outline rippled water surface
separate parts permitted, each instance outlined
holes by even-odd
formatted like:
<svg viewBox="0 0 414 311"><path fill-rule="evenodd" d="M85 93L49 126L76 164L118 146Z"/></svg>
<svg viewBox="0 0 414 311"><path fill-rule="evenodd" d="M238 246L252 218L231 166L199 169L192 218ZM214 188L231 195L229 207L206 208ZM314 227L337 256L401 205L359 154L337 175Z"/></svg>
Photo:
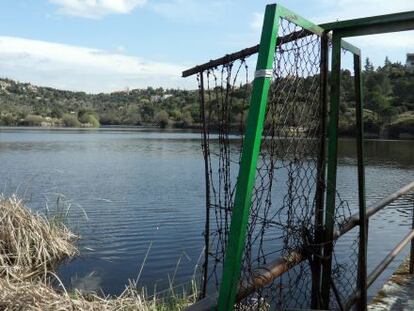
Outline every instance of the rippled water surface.
<svg viewBox="0 0 414 311"><path fill-rule="evenodd" d="M204 222L204 170L198 133L166 131L130 130L64 130L4 129L0 130L0 191L7 194L16 192L25 198L32 209L42 209L47 204L55 208L58 197L70 207L71 225L82 235L81 246L82 255L60 270L60 274L66 285L87 289L102 288L105 293L120 293L128 279L137 277L147 250L148 256L140 280L141 284L151 287L163 288L174 275L176 284L189 280L203 247L202 233ZM367 162L366 177L368 205L414 180L414 141L366 141ZM411 222L411 209L407 207L391 207L375 216L371 222L368 257L371 268L378 263L406 233ZM341 196L349 201L351 208L355 208L357 197L354 140L340 140L338 183ZM390 267L372 289L376 290L401 261L401 256Z"/></svg>

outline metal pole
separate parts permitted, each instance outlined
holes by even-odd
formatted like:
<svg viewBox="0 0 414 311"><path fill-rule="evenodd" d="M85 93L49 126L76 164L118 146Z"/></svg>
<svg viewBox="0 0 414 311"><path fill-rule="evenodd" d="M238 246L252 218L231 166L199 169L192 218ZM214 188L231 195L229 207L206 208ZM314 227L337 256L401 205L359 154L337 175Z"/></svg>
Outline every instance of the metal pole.
<svg viewBox="0 0 414 311"><path fill-rule="evenodd" d="M329 40L326 32L324 32L321 37L321 52L320 75L320 99L321 107L320 116L320 128L319 132L320 138L320 152L318 156L317 179L317 188L315 198L315 244L313 261L312 282L311 309L316 309L320 308L321 263L322 251L321 246L323 235L323 222L325 183L325 173L326 133L327 110L328 102L328 80L329 58Z"/></svg>
<svg viewBox="0 0 414 311"><path fill-rule="evenodd" d="M410 253L409 269L409 273L412 274L414 273L414 240L411 240ZM412 224L412 228L414 231L414 195L412 200L413 202Z"/></svg>
<svg viewBox="0 0 414 311"><path fill-rule="evenodd" d="M327 191L325 217L324 260L322 278L322 308L329 309L331 282L331 278L333 242L334 221L335 213L336 187L337 163L338 133L338 120L340 96L340 80L341 58L341 37L334 31L332 41L332 66L330 106L328 132L329 139L328 146L328 160L327 187Z"/></svg>
<svg viewBox="0 0 414 311"><path fill-rule="evenodd" d="M373 283L379 276L388 266L392 261L403 249L409 242L413 240L414 236L414 230L411 230L395 247L381 262L369 275L367 279L367 287L370 287ZM361 293L358 289L357 292L351 297L349 299L346 304L345 310L351 310L354 303L358 301Z"/></svg>
<svg viewBox="0 0 414 311"><path fill-rule="evenodd" d="M251 199L255 178L258 157L261 143L268 93L271 83L273 60L278 32L279 18L277 6L274 4L266 7L255 76L252 92L245 136L239 172L231 221L228 245L225 255L223 270L223 275L219 291L218 308L219 311L229 311L233 310L234 305L239 287L239 283L243 252L245 245L246 233L251 203Z"/></svg>
<svg viewBox="0 0 414 311"><path fill-rule="evenodd" d="M203 154L204 158L205 178L206 203L205 210L205 227L204 234L205 246L204 250L203 279L203 283L202 287L201 298L203 298L206 296L208 276L209 245L210 227L210 186L209 163L209 150L207 134L208 132L207 127L207 123L205 111L204 80L204 74L202 71L200 74L200 105L201 115L203 126Z"/></svg>
<svg viewBox="0 0 414 311"><path fill-rule="evenodd" d="M414 237L414 230L411 230L397 245L384 259L370 274L367 280L367 286L369 287L388 266L397 255L403 250L404 246L408 244Z"/></svg>
<svg viewBox="0 0 414 311"><path fill-rule="evenodd" d="M368 218L366 214L365 187L364 153L363 138L364 133L363 116L363 100L362 91L361 68L361 55L354 55L354 77L356 101L356 117L357 139L357 151L358 173L358 187L359 209L359 245L358 268L358 276L357 283L361 294L358 306L358 310L367 310L367 243L368 235Z"/></svg>

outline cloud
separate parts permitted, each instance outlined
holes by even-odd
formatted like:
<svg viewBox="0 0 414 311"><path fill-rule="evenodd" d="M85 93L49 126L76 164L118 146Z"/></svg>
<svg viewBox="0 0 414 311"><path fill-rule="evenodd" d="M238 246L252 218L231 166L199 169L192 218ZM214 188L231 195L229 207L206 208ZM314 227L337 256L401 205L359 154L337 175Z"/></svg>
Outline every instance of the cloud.
<svg viewBox="0 0 414 311"><path fill-rule="evenodd" d="M63 89L76 90L97 93L125 89L126 87L137 88L151 86L196 88L193 79L181 79L181 72L185 67L165 62L159 62L117 53L110 53L102 50L13 37L0 36L0 71L2 76L22 81L30 82L35 84Z"/></svg>
<svg viewBox="0 0 414 311"><path fill-rule="evenodd" d="M207 1L203 0L164 0L149 5L150 9L156 13L169 19L175 22L189 22L193 23L202 22L210 22L208 23L217 22L225 14L228 3L224 1L211 0Z"/></svg>
<svg viewBox="0 0 414 311"><path fill-rule="evenodd" d="M254 12L252 18L251 23L250 21L250 26L253 31L256 32L260 33L260 32L262 28L263 23L264 15L263 13Z"/></svg>
<svg viewBox="0 0 414 311"><path fill-rule="evenodd" d="M125 14L129 13L137 7L145 4L147 0L50 0L48 1L59 6L57 12L61 14L81 17L94 19L98 19L110 14Z"/></svg>

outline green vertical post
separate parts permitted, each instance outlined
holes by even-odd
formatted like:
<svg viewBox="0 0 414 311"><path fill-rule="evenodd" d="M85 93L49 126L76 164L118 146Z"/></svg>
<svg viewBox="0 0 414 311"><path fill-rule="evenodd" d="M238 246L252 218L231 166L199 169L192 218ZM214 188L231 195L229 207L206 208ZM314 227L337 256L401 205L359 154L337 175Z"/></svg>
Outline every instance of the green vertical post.
<svg viewBox="0 0 414 311"><path fill-rule="evenodd" d="M314 267L312 273L312 283L311 306L312 309L320 309L320 304L321 261L322 255L322 249L321 245L323 241L323 230L324 208L325 180L325 169L326 163L325 159L326 155L326 129L328 106L328 81L329 59L329 41L327 33L325 31L321 36L321 50L320 73L320 113L319 136L320 142L317 169L317 185L315 197L315 247L313 260L314 262Z"/></svg>
<svg viewBox="0 0 414 311"><path fill-rule="evenodd" d="M357 310L367 310L367 249L368 227L368 218L366 214L365 187L364 153L363 138L364 134L363 115L363 100L361 72L361 56L354 54L354 77L356 101L356 116L357 138L357 151L358 173L358 187L359 209L359 217L360 221L359 226L360 230L359 235L358 279L357 280L360 293Z"/></svg>
<svg viewBox="0 0 414 311"><path fill-rule="evenodd" d="M220 287L218 303L218 311L224 311L233 310L234 305L239 286L242 256L245 245L246 232L250 210L252 192L255 180L257 161L261 143L268 93L271 83L273 59L275 50L278 31L279 19L278 10L276 4L266 6L255 77L252 92L243 149L236 190L234 205L232 213L231 223L228 244L225 256L222 279Z"/></svg>
<svg viewBox="0 0 414 311"><path fill-rule="evenodd" d="M332 66L330 100L329 121L328 130L328 138L329 136L328 149L327 186L325 217L324 258L321 289L322 293L322 309L329 309L331 282L332 258L331 258L333 247L333 237L335 210L336 188L337 164L338 134L338 123L340 96L340 80L341 58L341 37L334 31L332 39Z"/></svg>

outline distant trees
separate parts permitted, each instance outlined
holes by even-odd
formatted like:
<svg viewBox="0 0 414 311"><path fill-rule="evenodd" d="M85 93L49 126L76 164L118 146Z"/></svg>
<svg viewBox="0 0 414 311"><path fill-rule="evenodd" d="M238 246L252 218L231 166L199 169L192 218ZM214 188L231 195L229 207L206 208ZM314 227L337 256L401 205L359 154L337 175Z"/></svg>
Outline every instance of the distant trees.
<svg viewBox="0 0 414 311"><path fill-rule="evenodd" d="M110 125L154 125L164 128L170 126L187 128L201 125L199 100L198 90L182 90L157 88L135 89L107 94L87 94L83 92L73 92L44 87L39 87L6 79L0 79L0 125L21 125L58 124L72 127ZM364 69L362 74L364 89L364 118L366 131L377 133L388 128L394 133L409 131L413 127L412 123L414 107L414 73L410 72L400 63L392 63L387 56L383 66L376 68L368 58L364 60ZM341 78L340 133L353 135L355 120L355 100L353 74L348 70L342 70ZM232 102L228 120L233 128L240 128L240 124L246 119L252 84L246 84L231 91ZM213 97L205 101L206 109L212 112L210 116L212 122L218 121L215 112L220 103ZM296 90L306 98L307 87L315 77L302 77L303 81L301 88ZM296 127L296 119L292 115L289 120Z"/></svg>
<svg viewBox="0 0 414 311"><path fill-rule="evenodd" d="M67 127L80 127L81 125L81 124L76 116L71 114L64 114L62 118L63 125Z"/></svg>

